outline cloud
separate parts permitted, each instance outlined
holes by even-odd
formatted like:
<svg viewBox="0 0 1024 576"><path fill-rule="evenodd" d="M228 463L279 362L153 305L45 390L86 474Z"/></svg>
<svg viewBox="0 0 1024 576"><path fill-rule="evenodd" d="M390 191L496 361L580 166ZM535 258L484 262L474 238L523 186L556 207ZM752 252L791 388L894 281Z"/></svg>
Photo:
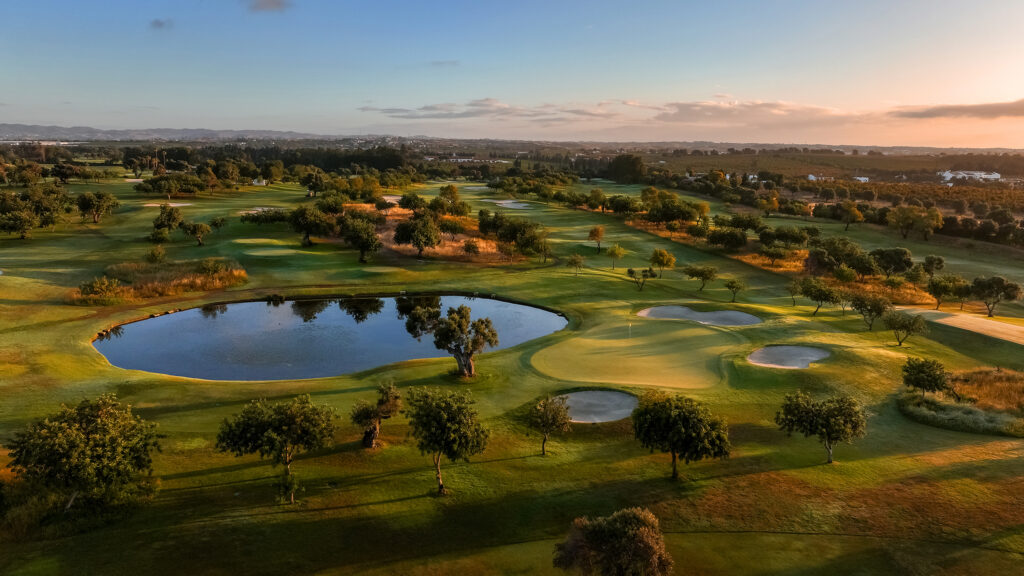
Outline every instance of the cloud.
<svg viewBox="0 0 1024 576"><path fill-rule="evenodd" d="M461 60L434 60L427 63L431 67L441 68L456 67L461 65Z"/></svg>
<svg viewBox="0 0 1024 576"><path fill-rule="evenodd" d="M292 3L291 0L246 0L246 3L250 12L282 12L292 7Z"/></svg>
<svg viewBox="0 0 1024 576"><path fill-rule="evenodd" d="M923 107L902 107L890 112L892 116L901 118L922 119L956 118L992 119L1008 117L1024 117L1024 99L1011 102L1006 102L960 105L946 105Z"/></svg>
<svg viewBox="0 0 1024 576"><path fill-rule="evenodd" d="M173 21L170 19L163 19L157 18L149 21L149 28L153 30L164 30L173 27Z"/></svg>
<svg viewBox="0 0 1024 576"><path fill-rule="evenodd" d="M846 113L830 108L777 101L762 101L716 100L711 101L673 102L665 105L665 111L655 115L652 119L659 122L715 126L772 126L785 125L789 126L834 124L862 120L862 115Z"/></svg>
<svg viewBox="0 0 1024 576"><path fill-rule="evenodd" d="M494 119L509 118L536 118L546 116L553 116L553 112L537 108L513 106L493 98L484 98L470 101L464 104L448 103L440 103L421 106L417 108L382 108L367 106L359 108L360 111L381 113L392 118L409 120L490 118Z"/></svg>

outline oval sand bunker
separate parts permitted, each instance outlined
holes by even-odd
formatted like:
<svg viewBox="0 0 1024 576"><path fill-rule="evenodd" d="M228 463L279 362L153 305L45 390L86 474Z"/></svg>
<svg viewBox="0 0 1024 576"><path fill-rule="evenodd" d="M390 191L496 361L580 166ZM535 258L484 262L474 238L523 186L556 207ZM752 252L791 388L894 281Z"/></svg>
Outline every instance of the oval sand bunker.
<svg viewBox="0 0 1024 576"><path fill-rule="evenodd" d="M804 369L809 368L810 364L831 356L829 351L818 348L803 346L792 346L780 345L778 346L769 346L756 350L747 357L749 363L761 366L785 369Z"/></svg>
<svg viewBox="0 0 1024 576"><path fill-rule="evenodd" d="M584 423L595 423L616 421L629 417L638 403L638 399L633 395L621 392L609 390L588 390L565 394L571 422Z"/></svg>
<svg viewBox="0 0 1024 576"><path fill-rule="evenodd" d="M684 306L673 305L648 308L639 312L638 316L660 319L682 319L695 321L702 324L717 326L746 326L762 323L761 319L753 315L743 312L732 310L727 310L704 312L694 310Z"/></svg>

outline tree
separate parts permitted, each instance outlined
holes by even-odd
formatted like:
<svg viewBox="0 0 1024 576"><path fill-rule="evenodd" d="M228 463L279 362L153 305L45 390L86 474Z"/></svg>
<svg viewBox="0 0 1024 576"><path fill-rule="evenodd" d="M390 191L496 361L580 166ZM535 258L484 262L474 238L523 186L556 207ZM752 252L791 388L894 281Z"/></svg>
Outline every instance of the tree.
<svg viewBox="0 0 1024 576"><path fill-rule="evenodd" d="M705 266L687 265L682 268L683 273L689 278L699 280L701 284L698 291L702 291L708 283L712 282L717 278L718 270L715 266Z"/></svg>
<svg viewBox="0 0 1024 576"><path fill-rule="evenodd" d="M1004 300L1009 301L1020 299L1022 292L1021 286L1016 283L1008 281L1004 278L999 276L992 277L978 277L973 280L972 285L972 295L976 298L984 303L988 312L988 317L993 317L997 305Z"/></svg>
<svg viewBox="0 0 1024 576"><path fill-rule="evenodd" d="M838 295L835 289L831 287L819 278L811 277L806 277L801 281L800 288L800 294L818 304L811 316L815 316L824 304L835 304L838 300Z"/></svg>
<svg viewBox="0 0 1024 576"><path fill-rule="evenodd" d="M943 256L927 255L922 263L923 269L930 279L933 278L936 273L944 269L945 261Z"/></svg>
<svg viewBox="0 0 1024 576"><path fill-rule="evenodd" d="M726 227L727 228L716 228L709 233L707 239L708 244L715 246L721 246L726 250L730 251L737 250L745 246L747 242L747 237L746 233L743 229Z"/></svg>
<svg viewBox="0 0 1024 576"><path fill-rule="evenodd" d="M933 276L928 282L926 289L929 294L936 300L936 305L935 310L939 309L944 299L956 296L962 285L968 284L964 278L958 275L949 274L945 274L940 276Z"/></svg>
<svg viewBox="0 0 1024 576"><path fill-rule="evenodd" d="M863 222L865 218L862 212L858 208L855 202L851 201L846 201L841 205L842 213L842 221L845 225L844 230L848 231L851 224Z"/></svg>
<svg viewBox="0 0 1024 576"><path fill-rule="evenodd" d="M197 246L204 246L203 238L211 233L211 228L208 224L202 223L190 222L182 225L181 228L186 236L193 238L197 241Z"/></svg>
<svg viewBox="0 0 1024 576"><path fill-rule="evenodd" d="M438 223L438 227L441 232L449 235L452 241L455 241L457 235L465 232L465 227L458 219L452 218L444 218Z"/></svg>
<svg viewBox="0 0 1024 576"><path fill-rule="evenodd" d="M960 397L951 389L949 382L950 375L941 363L935 360L929 360L918 358L908 358L902 369L902 381L909 388L923 393L928 392L948 392L953 394L958 402Z"/></svg>
<svg viewBox="0 0 1024 576"><path fill-rule="evenodd" d="M333 435L335 412L332 407L314 405L308 395L301 395L288 402L269 404L263 399L253 400L238 414L231 419L224 419L217 437L216 446L219 451L232 453L236 456L258 453L261 459L269 458L274 466L284 465L285 469L281 485L283 493L287 495L290 503L294 503L296 484L292 475L291 465L298 452L318 450L328 445Z"/></svg>
<svg viewBox="0 0 1024 576"><path fill-rule="evenodd" d="M429 331L433 332L435 347L452 355L456 361L459 373L465 377L475 376L474 355L482 351L485 346L496 347L498 343L498 336L489 317L471 321L471 309L463 304L456 308L449 308L445 317L440 317L439 309L430 309L418 307L411 312L409 322L417 323L420 327L413 332L415 337Z"/></svg>
<svg viewBox="0 0 1024 576"><path fill-rule="evenodd" d="M83 219L87 216L91 216L94 223L100 223L102 216L110 214L115 209L120 206L119 200L111 193L102 191L97 193L87 192L78 196L76 203Z"/></svg>
<svg viewBox="0 0 1024 576"><path fill-rule="evenodd" d="M400 208L414 211L419 211L427 207L427 202L420 196L413 192L404 193L399 200L398 205Z"/></svg>
<svg viewBox="0 0 1024 576"><path fill-rule="evenodd" d="M395 203L383 198L380 198L376 200L374 205L375 209L384 214L385 221L391 210L397 205Z"/></svg>
<svg viewBox="0 0 1024 576"><path fill-rule="evenodd" d="M302 245L307 246L312 245L311 235L321 236L333 233L335 226L334 222L325 213L313 206L305 205L294 209L288 216L288 220L294 231L303 234Z"/></svg>
<svg viewBox="0 0 1024 576"><path fill-rule="evenodd" d="M350 415L352 423L363 428L364 432L362 443L365 448L374 448L378 446L378 440L383 420L388 419L398 414L401 408L401 395L393 384L385 385L378 385L378 397L374 405L362 400L354 405Z"/></svg>
<svg viewBox="0 0 1024 576"><path fill-rule="evenodd" d="M796 297L801 294L801 281L795 278L786 284L786 291L790 294L792 301L792 306L796 307Z"/></svg>
<svg viewBox="0 0 1024 576"><path fill-rule="evenodd" d="M480 250L478 242L474 239L469 238L465 240L463 244L463 252L468 255L476 255L480 254Z"/></svg>
<svg viewBox="0 0 1024 576"><path fill-rule="evenodd" d="M435 468L439 495L448 494L441 475L441 458L446 457L453 462L459 460L468 461L471 456L481 453L485 449L489 434L479 422L477 412L472 406L474 402L468 393L446 392L439 390L420 389L411 391L407 398L407 406L403 413L409 418L410 433L416 440L421 454L430 454Z"/></svg>
<svg viewBox="0 0 1024 576"><path fill-rule="evenodd" d="M599 254L601 250L601 242L604 237L605 231L604 227L599 225L594 227L590 229L588 236L589 241L595 242L597 249L597 253Z"/></svg>
<svg viewBox="0 0 1024 576"><path fill-rule="evenodd" d="M152 452L160 449L155 425L132 413L131 405L121 404L112 393L93 400L84 400L75 406L62 405L57 413L29 425L25 430L18 432L8 445L11 467L19 477L30 485L50 492L65 502L64 511L69 511L78 500L94 505L107 506L151 492Z"/></svg>
<svg viewBox="0 0 1024 576"><path fill-rule="evenodd" d="M776 424L790 436L794 432L802 433L805 437L816 436L824 446L828 456L827 463L833 464L833 451L836 444L843 442L850 443L866 434L866 413L857 401L849 396L834 396L816 403L811 397L800 390L794 394L786 395L783 405L775 417Z"/></svg>
<svg viewBox="0 0 1024 576"><path fill-rule="evenodd" d="M869 331L873 330L873 326L874 322L892 308L891 302L885 297L862 293L854 295L851 299L851 308L861 314L864 322L868 328Z"/></svg>
<svg viewBox="0 0 1024 576"><path fill-rule="evenodd" d="M769 261L770 266L775 266L776 261L783 259L787 256L788 252L786 249L776 246L762 246L760 250L761 255Z"/></svg>
<svg viewBox="0 0 1024 576"><path fill-rule="evenodd" d="M685 464L709 458L723 459L729 457L730 447L728 436L728 428L724 420L711 414L709 410L698 402L680 395L672 397L660 392L651 391L644 395L632 415L635 438L646 448L671 453L672 461L672 479L678 479L677 459L681 458Z"/></svg>
<svg viewBox="0 0 1024 576"><path fill-rule="evenodd" d="M894 207L886 213L886 221L889 227L893 228L899 232L902 238L906 239L912 230L919 216L920 209L916 207L903 205Z"/></svg>
<svg viewBox="0 0 1024 576"><path fill-rule="evenodd" d="M627 276L632 279L641 292L647 281L656 277L656 274L652 268L637 270L630 267L627 271Z"/></svg>
<svg viewBox="0 0 1024 576"><path fill-rule="evenodd" d="M747 284L743 281L739 279L732 279L732 278L725 281L724 285L732 294L732 302L735 302L738 294L740 292L747 289Z"/></svg>
<svg viewBox="0 0 1024 576"><path fill-rule="evenodd" d="M609 164L607 170L607 177L612 180L621 184L634 184L640 182L644 175L645 169L643 160L639 155L625 154L615 156Z"/></svg>
<svg viewBox="0 0 1024 576"><path fill-rule="evenodd" d="M902 346L903 342L911 336L927 332L927 326L923 317L919 315L902 312L894 310L889 310L883 314L882 319L888 329L892 330L899 346Z"/></svg>
<svg viewBox="0 0 1024 576"><path fill-rule="evenodd" d="M904 248L881 248L872 251L869 253L879 267L886 274L884 275L888 278L895 274L900 274L907 271L914 265L910 251Z"/></svg>
<svg viewBox="0 0 1024 576"><path fill-rule="evenodd" d="M658 248L655 248L649 260L652 266L659 268L659 278L663 277L663 272L665 268L674 268L676 260L675 256L666 250Z"/></svg>
<svg viewBox="0 0 1024 576"><path fill-rule="evenodd" d="M666 576L673 573L674 561L666 549L664 540L658 519L649 510L637 507L620 510L609 516L594 518L581 517L574 520L566 540L555 545L553 565L562 570L575 570L585 575L596 574L604 576Z"/></svg>
<svg viewBox="0 0 1024 576"><path fill-rule="evenodd" d="M554 397L548 396L537 403L530 413L529 422L532 427L542 434L542 455L546 455L546 443L552 433L567 432L571 430L571 421L568 410L567 399L564 395Z"/></svg>
<svg viewBox="0 0 1024 576"><path fill-rule="evenodd" d="M607 254L612 261L612 269L615 270L615 262L619 260L625 256L626 250L617 243L611 247L607 250Z"/></svg>
<svg viewBox="0 0 1024 576"><path fill-rule="evenodd" d="M184 223L184 218L180 208L173 207L168 204L161 204L158 216L154 219L153 224L154 229L165 229L169 231L173 231L179 227Z"/></svg>
<svg viewBox="0 0 1024 576"><path fill-rule="evenodd" d="M943 225L943 218L941 213L934 205L923 212L918 212L913 223L913 229L921 234L924 240L928 240L935 230L941 229Z"/></svg>
<svg viewBox="0 0 1024 576"><path fill-rule="evenodd" d="M441 243L441 232L434 220L427 215L416 215L410 219L399 223L396 227L393 239L396 244L410 244L417 248L418 256L422 257L424 249L433 248Z"/></svg>
<svg viewBox="0 0 1024 576"><path fill-rule="evenodd" d="M584 265L585 259L583 256L577 253L575 253L566 260L566 267L574 268L576 277L578 276Z"/></svg>
<svg viewBox="0 0 1024 576"><path fill-rule="evenodd" d="M225 217L215 217L210 220L209 225L214 231L219 232L223 228L227 226L228 222Z"/></svg>
<svg viewBox="0 0 1024 576"><path fill-rule="evenodd" d="M364 219L349 219L345 227L345 238L348 243L359 251L359 263L367 263L367 255L375 253L380 250L382 245L377 233L374 224Z"/></svg>

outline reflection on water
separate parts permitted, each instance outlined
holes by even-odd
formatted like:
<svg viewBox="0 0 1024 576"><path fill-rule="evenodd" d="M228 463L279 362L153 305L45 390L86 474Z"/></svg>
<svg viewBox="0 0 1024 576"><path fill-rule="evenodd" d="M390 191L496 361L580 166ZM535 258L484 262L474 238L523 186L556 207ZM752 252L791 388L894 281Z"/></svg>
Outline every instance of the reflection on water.
<svg viewBox="0 0 1024 576"><path fill-rule="evenodd" d="M395 298L360 298L254 302L211 305L119 326L98 335L93 345L115 366L188 377L219 380L263 380L313 378L354 372L409 359L442 357L446 355L434 347L432 338L421 338L430 330L430 319L451 307L470 306L473 318L490 317L500 338L500 350L559 330L568 323L562 316L536 308L489 299L452 296L404 296Z"/></svg>

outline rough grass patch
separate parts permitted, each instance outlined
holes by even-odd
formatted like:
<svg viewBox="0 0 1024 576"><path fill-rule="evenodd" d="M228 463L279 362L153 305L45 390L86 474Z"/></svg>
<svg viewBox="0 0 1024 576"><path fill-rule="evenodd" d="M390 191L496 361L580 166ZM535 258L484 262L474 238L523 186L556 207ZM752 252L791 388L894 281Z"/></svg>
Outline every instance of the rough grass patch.
<svg viewBox="0 0 1024 576"><path fill-rule="evenodd" d="M1000 435L1016 437L1024 437L1024 421L1010 414L999 412L991 412L969 405L946 401L936 397L928 397L912 392L906 392L897 401L900 411L907 417L920 423L951 430L974 433Z"/></svg>

